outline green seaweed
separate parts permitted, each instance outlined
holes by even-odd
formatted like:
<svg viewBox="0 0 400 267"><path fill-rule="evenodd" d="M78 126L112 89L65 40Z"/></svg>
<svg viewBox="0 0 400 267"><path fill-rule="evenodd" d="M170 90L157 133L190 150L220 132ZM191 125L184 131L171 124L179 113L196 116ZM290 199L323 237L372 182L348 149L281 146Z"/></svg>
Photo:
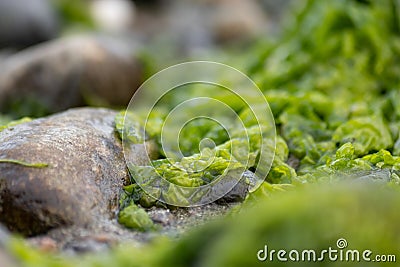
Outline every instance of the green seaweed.
<svg viewBox="0 0 400 267"><path fill-rule="evenodd" d="M115 123L115 127L120 138L125 138L130 142L134 144L140 144L144 142L144 136L142 132L141 133L142 126L139 122L139 118L134 114L130 112L120 111L116 116L114 121Z"/></svg>
<svg viewBox="0 0 400 267"><path fill-rule="evenodd" d="M44 168L49 166L49 164L40 162L34 163L30 163L23 161L13 159L1 158L0 159L0 163L10 163L19 165L27 167L40 168Z"/></svg>
<svg viewBox="0 0 400 267"><path fill-rule="evenodd" d="M154 230L155 226L153 222L149 217L149 216L146 211L142 208L141 208L134 204L130 204L130 205L126 207L122 210L119 213L118 218L118 222L128 228L136 229L140 231L145 231Z"/></svg>
<svg viewBox="0 0 400 267"><path fill-rule="evenodd" d="M356 155L364 155L371 151L375 151L381 149L387 149L393 147L393 142L388 126L384 123L382 118L377 116L373 117L360 117L352 119L337 128L332 137L334 141L341 143L351 140L354 146Z"/></svg>
<svg viewBox="0 0 400 267"><path fill-rule="evenodd" d="M265 41L251 50L241 63L247 67L247 71L264 93L273 113L277 130L276 154L270 171L265 179L266 183L273 185L297 185L322 181L353 178L366 171L377 172L384 168L397 172L397 158L400 154L400 111L397 103L400 96L400 42L398 8L392 0L370 1L366 4L351 0L325 1L308 0L292 13L292 19L283 32L281 38L274 42ZM190 90L169 96L148 119L148 136L156 140L160 150L160 158L152 162L156 172L150 172L147 167L129 166L133 177L142 179L149 178L157 174L176 184L193 187L212 182L231 162L242 163L247 156L250 162L246 167L253 171L260 153L260 136L256 126L260 123L263 131L268 132L268 122L258 122L249 109L237 103L235 99L227 99L225 95L206 91L213 97L233 105L247 131L236 131L229 139L223 129L206 120L199 120L187 125L181 133L180 144L184 157L169 161L164 159L160 137L161 126L169 109L195 92ZM186 173L184 169L205 165L201 155L216 154L215 161L202 173ZM199 142L205 138L211 138L216 144L215 148L199 149ZM231 145L245 146L244 138L250 141L249 150L239 149L236 153L230 150ZM140 200L146 195L141 193L137 201L151 205L157 202ZM135 114L135 120L144 127L142 114ZM299 162L293 166L288 158ZM231 125L229 130L237 128L237 125ZM275 149L268 145L268 150Z"/></svg>

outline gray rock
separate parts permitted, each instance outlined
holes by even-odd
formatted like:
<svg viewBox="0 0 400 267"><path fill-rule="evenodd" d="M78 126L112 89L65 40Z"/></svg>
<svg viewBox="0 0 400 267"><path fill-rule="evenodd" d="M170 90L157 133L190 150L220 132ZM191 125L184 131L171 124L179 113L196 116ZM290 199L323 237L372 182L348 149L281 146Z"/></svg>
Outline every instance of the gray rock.
<svg viewBox="0 0 400 267"><path fill-rule="evenodd" d="M245 171L242 177L229 192L216 202L221 203L238 202L243 201L246 197L249 191L249 183L250 182L246 181L251 179L256 175L250 171Z"/></svg>
<svg viewBox="0 0 400 267"><path fill-rule="evenodd" d="M227 0L205 1L204 2L212 3L210 12L211 16L211 27L214 39L220 43L228 44L232 42L236 42L251 41L257 36L265 34L265 30L268 26L267 19L258 1L252 0L245 1L237 0Z"/></svg>
<svg viewBox="0 0 400 267"><path fill-rule="evenodd" d="M164 226L170 225L174 219L174 218L169 209L164 209L153 207L153 208L147 211L147 212L149 215L149 216L153 221L154 222L160 224Z"/></svg>
<svg viewBox="0 0 400 267"><path fill-rule="evenodd" d="M71 110L45 118L35 120L6 129L0 132L0 159L10 159L22 161L28 163L47 163L48 167L41 168L29 167L11 163L0 163L0 221L6 225L9 229L30 236L44 233L53 228L71 225L79 225L87 228L100 218L113 218L117 209L119 193L123 185L128 179L121 143L114 130L114 120L115 112L105 109L81 108Z"/></svg>
<svg viewBox="0 0 400 267"><path fill-rule="evenodd" d="M376 170L365 172L361 172L354 175L354 182L369 183L385 184L389 182L391 179L391 171L388 169L384 169L380 170Z"/></svg>
<svg viewBox="0 0 400 267"><path fill-rule="evenodd" d="M134 56L130 41L87 36L62 39L53 41L36 46L15 54L0 63L0 111L7 112L13 111L19 116L41 116L74 107L80 106L86 103L93 105L112 106L126 105L143 80L143 66Z"/></svg>
<svg viewBox="0 0 400 267"><path fill-rule="evenodd" d="M0 47L25 47L54 38L58 34L59 26L59 22L56 13L49 0L30 0L29 3L24 0L0 0Z"/></svg>
<svg viewBox="0 0 400 267"><path fill-rule="evenodd" d="M237 202L244 201L249 191L249 185L244 181L246 180L241 179L235 186L232 190L227 193L222 199L222 201L229 202Z"/></svg>

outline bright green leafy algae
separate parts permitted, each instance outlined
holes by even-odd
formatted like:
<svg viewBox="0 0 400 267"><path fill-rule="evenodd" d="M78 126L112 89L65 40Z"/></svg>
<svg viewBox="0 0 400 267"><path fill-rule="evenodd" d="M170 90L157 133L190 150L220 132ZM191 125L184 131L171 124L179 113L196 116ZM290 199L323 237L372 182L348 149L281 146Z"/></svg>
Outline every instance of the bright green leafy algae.
<svg viewBox="0 0 400 267"><path fill-rule="evenodd" d="M358 155L364 155L371 151L375 151L381 149L386 149L392 147L393 143L388 126L384 122L382 118L375 116L370 117L360 117L352 119L337 128L333 135L332 139L337 142L340 142L354 140L353 143L355 147L355 153Z"/></svg>
<svg viewBox="0 0 400 267"><path fill-rule="evenodd" d="M139 207L134 204L132 204L120 211L118 219L118 222L123 225L129 228L132 228L137 229L142 231L146 231L151 230L155 228L153 222L149 217L145 210L144 209Z"/></svg>
<svg viewBox="0 0 400 267"><path fill-rule="evenodd" d="M261 131L268 133L269 127L256 125L256 122L245 108L238 116L243 116L247 127L242 128L233 123L229 126L228 130L211 120L205 119L194 120L186 125L180 132L179 140L181 150L184 156L180 158L163 158L165 154L161 142L160 130L164 122L164 111L155 109L147 118L141 114L135 114L128 112L118 114L116 118L116 128L120 136L125 140L134 144L143 142L143 138L137 137L145 135L142 129L149 126L148 136L156 140L159 145L160 158L151 162L151 166L138 166L134 164L128 164L133 184L139 180L146 184L160 183L156 181L160 177L171 183L183 187L199 187L216 181L220 176L228 174L232 171L256 166L260 152ZM151 195L159 197L162 190L164 199L179 199L181 203L187 203L186 197L192 198L201 196L192 196L182 188L178 189L167 184L159 185L163 190L154 189ZM126 192L134 202L146 207L153 205L156 201L144 193L140 187L136 186L132 192ZM283 150L280 157L282 162L287 158L288 149L282 138L279 150ZM272 154L275 148L274 141L265 139L267 146L266 153ZM204 145L200 146L202 140L213 140L212 146ZM294 170L285 176L295 175ZM230 140L226 132L231 132ZM124 117L127 124L123 125ZM206 105L198 108L208 108ZM281 173L277 176L285 175Z"/></svg>
<svg viewBox="0 0 400 267"><path fill-rule="evenodd" d="M400 112L398 107L400 76L400 39L399 10L395 1L317 1L309 0L295 13L292 22L283 33L281 39L274 44L260 46L252 51L248 72L264 92L272 110L278 132L275 157L265 183L262 187L271 188L276 184L295 185L327 180L345 179L388 169L393 180L398 173L397 157L400 153ZM144 166L130 166L131 174L137 178L152 180L155 175L160 175L172 183L192 187L210 183L232 164L243 164L243 158L248 157L250 171L256 165L260 147L260 136L257 130L258 124L250 110L238 103L235 108L246 128L246 132L238 131L232 136L227 136L225 130L206 120L194 121L181 131L180 145L185 157L174 162L164 159L160 143L160 131L169 106L176 104L185 96L171 96L148 117L148 135L159 143L161 158L152 162L155 172ZM157 202L148 198L136 188L136 203L152 205ZM205 138L212 138L217 145L213 148L199 149L199 142ZM230 145L244 146L246 137L250 142L250 150L238 149L239 153L230 152ZM216 155L212 163L205 161L201 155ZM206 167L203 172L186 172L182 170ZM137 120L144 127L143 116L131 115ZM268 122L261 122L262 131L268 132ZM215 94L216 98L223 100L225 94ZM293 165L293 160L299 162Z"/></svg>
<svg viewBox="0 0 400 267"><path fill-rule="evenodd" d="M271 107L281 134L287 143L291 154L300 160L300 164L296 169L299 181L316 181L327 173L334 174L354 172L361 170L376 169L362 156L386 149L390 155L399 155L399 117L398 109L400 60L399 10L395 1L346 1L308 1L294 19L294 23L283 35L281 41L269 48L260 47L259 58L250 69L259 86L264 90ZM342 146L349 142L353 146L354 152L351 159L342 157Z"/></svg>

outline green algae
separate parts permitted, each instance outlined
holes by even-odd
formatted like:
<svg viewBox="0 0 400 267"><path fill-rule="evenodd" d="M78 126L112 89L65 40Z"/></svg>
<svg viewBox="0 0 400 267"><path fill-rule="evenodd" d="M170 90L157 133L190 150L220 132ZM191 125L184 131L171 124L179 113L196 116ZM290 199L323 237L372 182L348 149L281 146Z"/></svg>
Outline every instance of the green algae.
<svg viewBox="0 0 400 267"><path fill-rule="evenodd" d="M301 8L295 9L280 38L274 42L263 42L249 51L247 58L243 57L242 66L247 66L246 71L265 94L275 119L277 133L275 157L270 157L272 167L259 191L253 192L255 196L269 193L272 188L279 185L291 187L309 183L347 179L356 179L367 172L378 173L384 169L390 171L390 184L397 184L400 135L400 113L397 102L400 96L400 54L399 9L393 0L359 2L350 0L326 1L309 0L298 4ZM148 117L146 128L148 136L154 139L159 146L160 158L152 162L153 172L146 166L129 166L133 178L149 179L153 176L160 175L172 183L192 187L200 186L212 182L232 161L240 165L243 158L248 156L250 164L246 165L247 170L253 170L260 152L260 136L252 132L259 124L244 106L234 104L234 109L246 127L246 132L238 131L228 138L224 130L206 120L200 120L188 125L182 132L180 145L185 157L173 162L166 160L162 150L160 132L168 109L185 97L190 97L190 91L187 95L171 96ZM206 163L200 155L216 155L214 164L209 165L205 172L190 174L181 170ZM150 206L158 203L136 187L134 195L135 202ZM244 139L250 140L250 149L236 154L229 150L231 144L244 145ZM199 142L205 138L211 138L217 146L199 150ZM128 114L140 127L144 127L144 117L139 114ZM135 142L142 142L137 137L138 130L133 130L125 136ZM122 133L123 125L117 122L117 130ZM294 166L289 159L299 162ZM266 122L261 122L261 127L267 126ZM216 99L224 99L216 94ZM235 129L236 125L231 125L231 129Z"/></svg>
<svg viewBox="0 0 400 267"><path fill-rule="evenodd" d="M29 163L24 161L12 159L1 158L0 161L0 163L10 163L19 165L27 167L40 168L44 168L49 166L49 164L40 162L34 163Z"/></svg>

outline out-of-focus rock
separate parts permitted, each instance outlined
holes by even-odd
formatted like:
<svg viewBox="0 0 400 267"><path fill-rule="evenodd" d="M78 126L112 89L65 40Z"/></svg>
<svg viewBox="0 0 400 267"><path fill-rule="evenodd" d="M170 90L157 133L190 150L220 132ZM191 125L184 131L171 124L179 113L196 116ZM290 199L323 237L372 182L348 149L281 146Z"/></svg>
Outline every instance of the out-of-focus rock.
<svg viewBox="0 0 400 267"><path fill-rule="evenodd" d="M77 239L76 239L66 244L63 248L64 252L72 254L92 253L97 253L108 250L111 246L110 245L110 240L101 238L97 238L96 236L87 236Z"/></svg>
<svg viewBox="0 0 400 267"><path fill-rule="evenodd" d="M13 112L20 116L30 115L35 116L41 116L47 113L60 111L85 104L122 106L127 104L135 91L141 83L143 78L143 66L134 55L135 48L130 43L118 39L86 37L77 37L57 40L30 48L9 57L0 64L1 71L0 76L0 111Z"/></svg>
<svg viewBox="0 0 400 267"><path fill-rule="evenodd" d="M93 0L91 4L90 8L93 19L96 24L100 29L110 33L125 33L129 31L132 25L134 20L135 8L133 2L126 0Z"/></svg>
<svg viewBox="0 0 400 267"><path fill-rule="evenodd" d="M57 250L58 249L56 240L53 239L46 236L42 237L33 237L29 239L28 238L28 243L42 252L49 253L56 252Z"/></svg>
<svg viewBox="0 0 400 267"><path fill-rule="evenodd" d="M1 49L0 52L0 62L2 62L8 58L8 57L12 56L15 52L15 50L11 49Z"/></svg>
<svg viewBox="0 0 400 267"><path fill-rule="evenodd" d="M258 35L262 35L266 33L267 19L258 2L253 0L249 1L235 0L218 0L216 1L202 0L208 2L212 7L211 12L211 21L212 33L215 40L220 43L241 42L253 39Z"/></svg>
<svg viewBox="0 0 400 267"><path fill-rule="evenodd" d="M25 47L54 38L58 34L59 24L56 13L49 0L29 0L28 2L24 0L0 0L0 47Z"/></svg>
<svg viewBox="0 0 400 267"><path fill-rule="evenodd" d="M116 113L106 109L82 108L68 111L42 119L35 120L6 129L0 132L0 173L0 221L6 225L11 231L16 231L29 236L44 233L51 229L63 226L76 225L87 227L101 219L113 217L117 210L119 193L123 185L128 179L121 143L114 130L114 117ZM10 162L6 160L17 160L26 163L46 163L48 167L30 167Z"/></svg>
<svg viewBox="0 0 400 267"><path fill-rule="evenodd" d="M191 56L206 55L216 47L223 45L239 44L249 42L258 36L266 34L268 21L261 5L257 0L196 0L192 1L178 0L162 1L154 5L143 5L140 0L137 5L135 20L133 31L147 41L151 41L157 44L161 43L164 50L171 51L179 56Z"/></svg>

